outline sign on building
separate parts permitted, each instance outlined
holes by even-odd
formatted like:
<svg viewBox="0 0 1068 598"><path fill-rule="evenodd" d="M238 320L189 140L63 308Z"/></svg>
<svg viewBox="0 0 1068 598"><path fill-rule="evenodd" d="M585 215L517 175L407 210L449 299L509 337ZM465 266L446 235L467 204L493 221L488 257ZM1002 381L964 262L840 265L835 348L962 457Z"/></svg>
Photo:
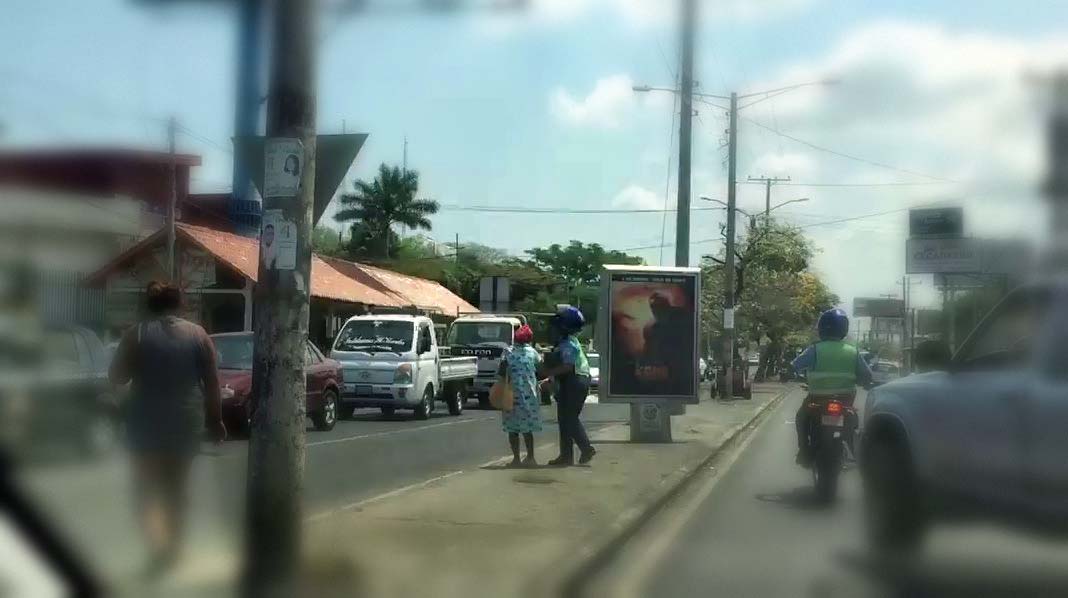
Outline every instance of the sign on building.
<svg viewBox="0 0 1068 598"><path fill-rule="evenodd" d="M853 312L853 317L885 317L890 318L901 317L904 312L904 301L899 299L887 298L865 298L859 297L854 299Z"/></svg>
<svg viewBox="0 0 1068 598"><path fill-rule="evenodd" d="M906 243L906 273L911 274L944 273L980 273L982 268L981 244L975 239L966 238L954 239L945 239L908 239Z"/></svg>
<svg viewBox="0 0 1068 598"><path fill-rule="evenodd" d="M963 209L959 207L947 207L949 208L915 209L909 211L909 237L914 238L959 238L963 236Z"/></svg>
<svg viewBox="0 0 1068 598"><path fill-rule="evenodd" d="M606 266L601 278L600 322L601 376L600 398L601 402L636 403L676 401L682 403L698 403L697 345L698 341L698 302L700 295L699 269L693 268L663 268L624 266Z"/></svg>
<svg viewBox="0 0 1068 598"><path fill-rule="evenodd" d="M484 312L491 313L501 313L510 311L510 278L494 276L492 277L483 277L480 281L480 302L479 309Z"/></svg>

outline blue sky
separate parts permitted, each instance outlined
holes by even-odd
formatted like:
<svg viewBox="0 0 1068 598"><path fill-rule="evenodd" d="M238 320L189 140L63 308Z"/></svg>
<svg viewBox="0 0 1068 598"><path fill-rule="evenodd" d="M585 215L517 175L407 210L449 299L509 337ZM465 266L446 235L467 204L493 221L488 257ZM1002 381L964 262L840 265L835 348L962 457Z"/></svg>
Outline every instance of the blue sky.
<svg viewBox="0 0 1068 598"><path fill-rule="evenodd" d="M742 113L738 175L787 175L801 183L924 183L906 187L776 187L775 201L811 197L778 213L806 230L821 251L816 264L843 298L893 291L903 271L904 212L831 225L823 222L937 202L964 203L971 232L982 235L1020 236L1043 212L1033 186L1041 172L1041 96L1023 82L1022 71L1044 72L1068 52L1062 44L1068 2L866 2L839 0L723 0L706 3L698 39L697 78L705 92L749 91L831 76L843 79L833 88L804 90L767 101ZM384 162L400 162L405 134L409 141L409 165L422 173L423 193L447 206L628 207L659 208L674 201L671 97L631 93L631 83L671 85L676 53L673 21L660 0L534 0L531 13L511 19L356 16L325 22L320 64L319 131L361 131L371 135L343 189ZM194 134L180 138L181 149L205 156L193 185L202 191L228 188L231 168L235 25L232 12L200 4L162 11L128 0L42 0L14 2L0 28L7 52L0 53L0 142L5 146L112 143L164 148L164 118L173 114ZM661 244L661 214L586 216L483 214L445 210L434 219L434 238L474 241L518 252L530 247L580 238L620 249ZM722 113L715 107L700 105L694 139L694 193L726 198ZM716 238L723 213L695 212L691 239ZM759 210L763 189L741 185L740 206ZM777 135L769 128L858 159L844 158ZM718 242L694 245L692 255L717 252ZM655 264L662 253L653 248L638 252ZM673 213L667 220L665 244L674 239Z"/></svg>

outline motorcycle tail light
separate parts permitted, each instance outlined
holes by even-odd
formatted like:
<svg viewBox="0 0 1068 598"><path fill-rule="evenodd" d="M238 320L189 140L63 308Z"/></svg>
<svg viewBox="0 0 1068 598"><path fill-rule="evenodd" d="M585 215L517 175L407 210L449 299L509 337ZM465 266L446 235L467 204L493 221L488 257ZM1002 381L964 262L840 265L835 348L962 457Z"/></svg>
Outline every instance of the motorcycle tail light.
<svg viewBox="0 0 1068 598"><path fill-rule="evenodd" d="M835 401L829 401L826 406L826 413L830 415L839 415L843 412L843 407L842 403Z"/></svg>

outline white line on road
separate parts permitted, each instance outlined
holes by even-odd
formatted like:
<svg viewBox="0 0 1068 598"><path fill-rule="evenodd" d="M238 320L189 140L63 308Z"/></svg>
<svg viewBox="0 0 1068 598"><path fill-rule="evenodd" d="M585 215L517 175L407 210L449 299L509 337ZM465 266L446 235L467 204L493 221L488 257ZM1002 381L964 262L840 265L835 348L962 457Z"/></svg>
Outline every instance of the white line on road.
<svg viewBox="0 0 1068 598"><path fill-rule="evenodd" d="M394 497L407 492L425 487L431 484L463 473L463 470L458 470L409 485L369 498L315 514L305 518L306 522L313 523L347 511L356 510L379 501Z"/></svg>
<svg viewBox="0 0 1068 598"><path fill-rule="evenodd" d="M643 595L642 591L651 574L666 557L669 550L674 547L686 524L692 520L723 477L731 468L764 426L772 418L768 418L749 433L738 446L729 452L723 461L715 463L714 472L697 491L688 498L688 502L679 509L670 511L673 515L646 545L639 558L635 557L628 558L631 564L615 584L615 591L609 594L623 598L637 598ZM778 409L778 405L771 409Z"/></svg>
<svg viewBox="0 0 1068 598"><path fill-rule="evenodd" d="M341 443L371 438L388 436L398 434L407 433L434 428L473 422L485 421L495 419L494 417L482 417L480 418L474 418L450 421L421 426L353 436L343 438L311 442L306 443L308 447Z"/></svg>

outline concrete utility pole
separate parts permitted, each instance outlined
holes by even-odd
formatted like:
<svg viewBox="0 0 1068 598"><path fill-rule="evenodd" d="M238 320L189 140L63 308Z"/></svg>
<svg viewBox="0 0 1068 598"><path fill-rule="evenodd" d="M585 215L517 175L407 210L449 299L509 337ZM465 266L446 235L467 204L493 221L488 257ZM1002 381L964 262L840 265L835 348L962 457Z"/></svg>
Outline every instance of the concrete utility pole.
<svg viewBox="0 0 1068 598"><path fill-rule="evenodd" d="M749 176L747 181L754 182L764 182L766 187L766 204L764 216L766 220L770 217L771 205L771 188L773 184L780 182L790 182L790 177L781 178L779 177L755 177Z"/></svg>
<svg viewBox="0 0 1068 598"><path fill-rule="evenodd" d="M696 9L696 0L683 0L681 16L680 115L678 174L677 188L676 249L675 266L686 268L689 264L691 184L691 149L693 106L693 91L694 85L693 74Z"/></svg>
<svg viewBox="0 0 1068 598"><path fill-rule="evenodd" d="M274 247L264 245L266 235L261 235L261 257L275 251L278 260L260 259L255 294L255 340L252 395L253 409L248 459L246 540L243 594L250 597L297 596L297 580L301 559L301 498L305 453L304 360L308 334L311 252L316 144L316 83L315 0L277 0L274 4L273 41L267 117L267 152L282 144L293 149L291 155L300 160L297 188L281 186L272 194L271 179L281 180L268 159L264 194L264 224L273 224ZM288 229L292 259L284 259L287 249L282 243L282 228Z"/></svg>
<svg viewBox="0 0 1068 598"><path fill-rule="evenodd" d="M176 227L177 193L176 137L177 133L177 121L175 117L171 117L168 121L167 133L170 157L169 170L169 182L170 190L166 215L168 255L167 260L167 274L169 281L173 283L177 281L175 264L176 260Z"/></svg>
<svg viewBox="0 0 1068 598"><path fill-rule="evenodd" d="M735 341L734 317L735 295L735 234L736 188L738 95L731 92L730 101L728 139L728 173L727 234L724 264L725 279L724 286L724 311L723 324L725 341L725 370L723 398L730 401L733 397L734 347Z"/></svg>

